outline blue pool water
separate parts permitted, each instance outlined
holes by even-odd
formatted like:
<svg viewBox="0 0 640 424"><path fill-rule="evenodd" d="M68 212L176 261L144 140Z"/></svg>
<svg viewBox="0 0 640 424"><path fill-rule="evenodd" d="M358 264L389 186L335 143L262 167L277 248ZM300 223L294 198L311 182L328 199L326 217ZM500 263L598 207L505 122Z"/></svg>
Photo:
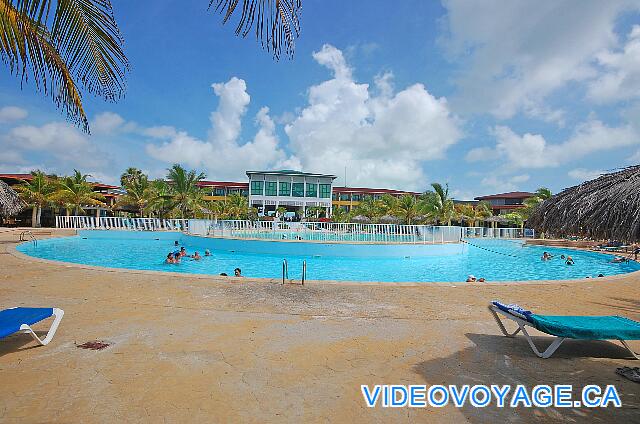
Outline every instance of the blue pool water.
<svg viewBox="0 0 640 424"><path fill-rule="evenodd" d="M79 236L42 240L35 246L31 243L24 243L18 246L19 251L38 258L104 267L218 275L223 272L233 276L233 268L240 267L245 277L282 278L282 259L288 260L290 278L300 278L303 260L307 261L307 280L337 280L399 282L403 281L424 282L461 282L470 274L493 281L580 279L587 276L612 275L640 270L640 264L633 262L616 264L610 262L611 256L596 253L546 247L526 246L515 240L471 239L469 244L423 245L356 245L212 239L189 236L176 233L97 231L81 231ZM203 254L206 247L214 254L197 262L186 257L179 265L163 263L167 253L174 250L174 239L190 253L196 250ZM561 253L574 257L575 265L568 267L560 257ZM544 262L540 260L543 250L556 255L554 259Z"/></svg>

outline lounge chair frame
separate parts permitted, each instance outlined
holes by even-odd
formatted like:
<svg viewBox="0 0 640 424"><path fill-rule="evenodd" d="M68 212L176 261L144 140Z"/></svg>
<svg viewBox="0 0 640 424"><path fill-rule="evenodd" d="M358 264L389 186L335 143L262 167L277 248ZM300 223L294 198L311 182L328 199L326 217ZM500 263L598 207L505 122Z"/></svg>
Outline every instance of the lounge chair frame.
<svg viewBox="0 0 640 424"><path fill-rule="evenodd" d="M26 324L22 324L18 332L19 333L30 334L36 342L40 345L47 345L53 338L62 319L64 314L64 310L57 308L53 308L53 314L54 320L47 334L44 339L40 339L30 326Z"/></svg>
<svg viewBox="0 0 640 424"><path fill-rule="evenodd" d="M493 305L489 305L488 309L492 314L501 331L506 337L513 338L520 332L522 332L534 353L539 357L545 359L549 358L559 347L566 338L564 337L553 336L554 338L553 342L542 352L537 348L525 327L529 326L535 328L530 322L502 310ZM498 314L515 322L519 327L513 332L509 332L504 325ZM640 360L640 353L634 352L625 340L617 339L631 354L636 359Z"/></svg>

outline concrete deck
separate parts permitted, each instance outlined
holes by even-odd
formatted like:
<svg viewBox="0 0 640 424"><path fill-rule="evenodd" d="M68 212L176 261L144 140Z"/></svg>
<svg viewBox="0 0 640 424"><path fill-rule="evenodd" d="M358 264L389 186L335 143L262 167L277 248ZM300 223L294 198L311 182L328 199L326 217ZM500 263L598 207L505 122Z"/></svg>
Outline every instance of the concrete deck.
<svg viewBox="0 0 640 424"><path fill-rule="evenodd" d="M102 270L36 261L14 253L19 232L1 232L0 237L0 308L23 306L53 306L65 309L65 316L53 341L48 346L36 347L28 335L13 335L0 341L0 421L5 422L288 422L533 422L639 422L640 385L615 375L616 366L639 366L618 343L567 341L550 360L537 359L523 338L509 339L502 336L485 306L493 298L523 304L541 314L620 314L640 321L640 274L569 282L510 284L425 284L420 286L337 284L288 285L227 279ZM573 408L472 408L366 409L360 390L360 384L524 384L532 388L535 384L616 385L624 407L601 409ZM75 346L95 339L111 342L112 346L100 351L81 350ZM640 342L630 342L635 351L640 351Z"/></svg>

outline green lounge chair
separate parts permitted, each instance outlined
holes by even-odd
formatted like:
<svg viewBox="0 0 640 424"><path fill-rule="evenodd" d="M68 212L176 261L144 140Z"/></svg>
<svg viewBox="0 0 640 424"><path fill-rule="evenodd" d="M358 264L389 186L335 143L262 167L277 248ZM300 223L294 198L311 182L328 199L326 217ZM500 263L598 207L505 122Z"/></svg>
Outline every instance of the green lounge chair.
<svg viewBox="0 0 640 424"><path fill-rule="evenodd" d="M515 305L507 305L494 300L488 307L503 334L508 337L513 337L521 331L527 340L534 353L541 358L549 358L557 349L565 339L606 340L618 340L632 354L635 359L640 359L640 354L633 351L626 341L631 340L640 340L640 322L619 316L551 316L534 314ZM527 325L556 338L543 353L539 351L526 329ZM516 322L518 327L514 332L509 333L499 316Z"/></svg>

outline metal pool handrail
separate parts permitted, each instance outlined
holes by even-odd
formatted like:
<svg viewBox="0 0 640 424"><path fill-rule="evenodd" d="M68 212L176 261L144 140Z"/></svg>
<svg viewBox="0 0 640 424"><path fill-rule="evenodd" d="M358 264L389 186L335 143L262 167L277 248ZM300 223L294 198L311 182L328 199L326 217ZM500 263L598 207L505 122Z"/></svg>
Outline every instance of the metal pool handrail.
<svg viewBox="0 0 640 424"><path fill-rule="evenodd" d="M288 272L288 264L286 259L283 259L282 270L282 283L284 286L285 282L285 277L287 281L289 279Z"/></svg>
<svg viewBox="0 0 640 424"><path fill-rule="evenodd" d="M306 278L306 273L307 267L306 260L303 260L302 269L302 273L301 284L304 285Z"/></svg>
<svg viewBox="0 0 640 424"><path fill-rule="evenodd" d="M35 247L37 247L37 239L30 230L26 230L21 232L19 240L22 241L27 241L26 236L27 235L29 235L34 246Z"/></svg>

